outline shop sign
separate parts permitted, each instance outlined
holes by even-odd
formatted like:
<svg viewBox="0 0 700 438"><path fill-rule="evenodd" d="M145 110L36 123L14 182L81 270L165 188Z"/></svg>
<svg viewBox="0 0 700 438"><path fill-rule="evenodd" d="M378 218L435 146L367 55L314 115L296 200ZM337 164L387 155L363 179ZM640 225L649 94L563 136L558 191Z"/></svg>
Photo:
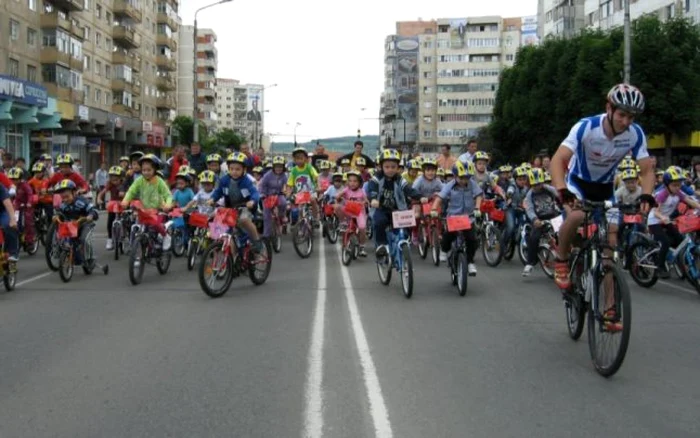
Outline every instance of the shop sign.
<svg viewBox="0 0 700 438"><path fill-rule="evenodd" d="M19 79L13 76L5 75L0 75L0 98L11 100L21 103L41 107L46 107L48 103L48 94L47 89L39 84Z"/></svg>
<svg viewBox="0 0 700 438"><path fill-rule="evenodd" d="M55 144L68 144L68 136L66 135L53 135L52 139L52 143Z"/></svg>
<svg viewBox="0 0 700 438"><path fill-rule="evenodd" d="M88 107L83 105L79 105L78 110L79 119L81 120L88 121L89 119L89 109Z"/></svg>

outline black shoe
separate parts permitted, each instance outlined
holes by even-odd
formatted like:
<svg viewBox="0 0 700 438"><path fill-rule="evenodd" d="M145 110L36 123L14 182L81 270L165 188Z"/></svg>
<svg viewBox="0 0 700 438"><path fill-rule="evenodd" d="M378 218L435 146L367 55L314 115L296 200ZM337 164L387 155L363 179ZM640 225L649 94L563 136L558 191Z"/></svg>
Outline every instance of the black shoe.
<svg viewBox="0 0 700 438"><path fill-rule="evenodd" d="M667 269L663 268L665 269L658 269L657 272L657 276L662 279L666 279L670 278L670 273Z"/></svg>

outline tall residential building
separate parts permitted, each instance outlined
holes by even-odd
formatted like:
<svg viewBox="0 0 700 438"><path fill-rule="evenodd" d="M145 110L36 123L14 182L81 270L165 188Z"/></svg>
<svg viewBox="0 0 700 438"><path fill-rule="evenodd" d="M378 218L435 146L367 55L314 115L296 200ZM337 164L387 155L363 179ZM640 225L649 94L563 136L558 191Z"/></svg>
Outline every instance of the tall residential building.
<svg viewBox="0 0 700 438"><path fill-rule="evenodd" d="M506 18L487 16L397 23L397 34L387 37L385 44L385 90L381 98L380 117L381 121L382 146L399 144L418 145L425 152L437 151L441 144L461 145L491 120L499 74L505 67L512 66L518 47L523 43L536 43L536 17ZM522 31L523 19L527 24L526 32Z"/></svg>
<svg viewBox="0 0 700 438"><path fill-rule="evenodd" d="M570 37L579 33L583 28L600 29L604 30L623 25L624 17L624 0L539 0L538 4L539 26L538 33L541 38L553 36ZM663 20L681 15L685 15L700 23L700 0L630 0L630 14L632 21L644 14L656 14Z"/></svg>
<svg viewBox="0 0 700 438"><path fill-rule="evenodd" d="M216 34L210 29L197 29L197 43L196 52L198 116L199 120L205 124L210 132L214 132L217 126L216 97L216 76L218 64L218 53L216 47ZM189 116L193 115L194 94L193 65L195 57L195 50L193 50L194 26L182 26L179 36L180 45L179 58L178 93L178 114Z"/></svg>
<svg viewBox="0 0 700 438"><path fill-rule="evenodd" d="M172 88L160 87L161 77L167 77L166 71L176 71L177 63L173 61L161 68L160 57L172 59L178 20L178 0L26 0L0 2L0 73L0 103L0 130L1 142L14 154L30 158L42 152L52 153L69 152L81 160L85 172L94 171L102 160L111 162L135 147L156 149L168 146L167 124L172 120L176 106Z"/></svg>
<svg viewBox="0 0 700 438"><path fill-rule="evenodd" d="M264 86L257 84L240 84L240 81L233 79L226 79L218 78L216 86L216 103L218 116L217 125L219 129L231 129L245 137L251 144L255 148L265 145L264 130Z"/></svg>

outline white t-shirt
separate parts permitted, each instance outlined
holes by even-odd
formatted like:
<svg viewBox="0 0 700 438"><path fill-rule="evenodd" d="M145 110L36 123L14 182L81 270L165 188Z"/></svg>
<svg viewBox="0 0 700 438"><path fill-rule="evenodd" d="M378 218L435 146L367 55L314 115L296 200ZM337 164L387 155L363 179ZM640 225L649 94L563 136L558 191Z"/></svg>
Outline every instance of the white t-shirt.
<svg viewBox="0 0 700 438"><path fill-rule="evenodd" d="M206 204L211 198L214 191L207 192L200 188L200 191L194 196L193 200L196 201L197 208L199 213L206 214L211 214L215 208ZM223 205L222 198L218 204Z"/></svg>
<svg viewBox="0 0 700 438"><path fill-rule="evenodd" d="M649 157L645 135L640 126L634 123L629 128L612 139L608 139L604 132L603 124L606 114L599 115L582 119L572 128L569 134L562 144L571 150L574 154L569 163L569 177L574 176L584 181L599 183L613 183L617 166L630 151L633 159L638 160Z"/></svg>

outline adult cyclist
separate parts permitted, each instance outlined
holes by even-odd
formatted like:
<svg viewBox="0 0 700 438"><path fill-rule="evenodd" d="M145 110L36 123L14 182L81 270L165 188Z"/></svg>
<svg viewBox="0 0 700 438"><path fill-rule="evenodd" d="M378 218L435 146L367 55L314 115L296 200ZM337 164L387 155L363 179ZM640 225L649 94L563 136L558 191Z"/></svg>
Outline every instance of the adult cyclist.
<svg viewBox="0 0 700 438"><path fill-rule="evenodd" d="M641 127L633 122L635 117L643 112L645 105L645 100L641 92L634 86L625 84L617 84L608 93L605 113L580 120L571 130L554 155L550 167L553 185L557 189L566 213L566 218L559 231L559 254L555 269L555 282L560 289L569 289L570 285L568 259L570 253L572 241L578 228L584 220L584 211L572 209L576 201L586 200L597 202L613 200L614 180L618 164L630 153L640 166L642 181L642 194L640 198L642 212L646 213L655 202L652 193L655 182L653 164L648 153L645 135Z"/></svg>

